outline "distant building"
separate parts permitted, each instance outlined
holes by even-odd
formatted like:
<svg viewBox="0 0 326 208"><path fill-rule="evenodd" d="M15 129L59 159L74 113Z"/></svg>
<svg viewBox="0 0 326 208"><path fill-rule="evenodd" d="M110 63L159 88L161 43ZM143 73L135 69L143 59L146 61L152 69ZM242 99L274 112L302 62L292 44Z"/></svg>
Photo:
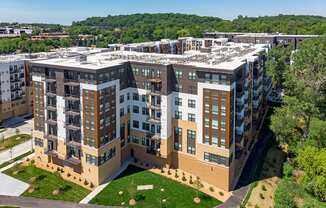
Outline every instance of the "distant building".
<svg viewBox="0 0 326 208"><path fill-rule="evenodd" d="M319 35L290 35L279 33L236 33L230 32L232 33L226 32L208 32L204 33L204 38L227 38L231 42L243 43L262 44L269 44L273 47L274 46L280 45L287 46L291 44L293 44L294 50L298 49L298 48L300 44L303 40L308 39L320 37Z"/></svg>
<svg viewBox="0 0 326 208"><path fill-rule="evenodd" d="M33 113L33 99L32 84L30 70L28 63L29 61L36 60L49 59L61 57L69 57L80 56L80 54L89 54L99 52L107 49L76 48L58 49L53 52L46 53L24 54L10 55L0 56L0 122L9 118L16 116L20 116Z"/></svg>

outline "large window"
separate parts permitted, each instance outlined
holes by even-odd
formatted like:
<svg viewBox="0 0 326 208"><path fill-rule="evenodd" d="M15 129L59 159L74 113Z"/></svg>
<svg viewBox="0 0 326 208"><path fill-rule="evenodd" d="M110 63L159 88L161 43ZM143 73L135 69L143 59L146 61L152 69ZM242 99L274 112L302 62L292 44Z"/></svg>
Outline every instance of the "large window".
<svg viewBox="0 0 326 208"><path fill-rule="evenodd" d="M133 107L133 113L139 114L139 107L135 105Z"/></svg>
<svg viewBox="0 0 326 208"><path fill-rule="evenodd" d="M176 97L175 98L175 105L177 106L181 106L182 104L182 98Z"/></svg>
<svg viewBox="0 0 326 208"><path fill-rule="evenodd" d="M133 120L133 128L137 128L138 130L139 126L139 121Z"/></svg>
<svg viewBox="0 0 326 208"><path fill-rule="evenodd" d="M187 133L187 153L195 155L196 151L196 132L192 130L188 130Z"/></svg>
<svg viewBox="0 0 326 208"><path fill-rule="evenodd" d="M182 71L178 70L176 70L175 73L175 75L177 79L181 79L182 77Z"/></svg>
<svg viewBox="0 0 326 208"><path fill-rule="evenodd" d="M195 122L195 114L189 113L188 116L188 121L193 122Z"/></svg>
<svg viewBox="0 0 326 208"><path fill-rule="evenodd" d="M188 75L188 79L191 80L195 80L196 78L196 73L194 72L189 72Z"/></svg>
<svg viewBox="0 0 326 208"><path fill-rule="evenodd" d="M176 127L174 131L174 148L175 150L180 151L182 150L182 128L178 128Z"/></svg>
<svg viewBox="0 0 326 208"><path fill-rule="evenodd" d="M188 107L191 108L195 108L196 106L196 101L191 99L189 99L188 102Z"/></svg>
<svg viewBox="0 0 326 208"><path fill-rule="evenodd" d="M204 152L204 160L210 162L222 165L229 166L229 159L225 157L210 153Z"/></svg>
<svg viewBox="0 0 326 208"><path fill-rule="evenodd" d="M182 119L182 112L180 111L175 111L175 119Z"/></svg>

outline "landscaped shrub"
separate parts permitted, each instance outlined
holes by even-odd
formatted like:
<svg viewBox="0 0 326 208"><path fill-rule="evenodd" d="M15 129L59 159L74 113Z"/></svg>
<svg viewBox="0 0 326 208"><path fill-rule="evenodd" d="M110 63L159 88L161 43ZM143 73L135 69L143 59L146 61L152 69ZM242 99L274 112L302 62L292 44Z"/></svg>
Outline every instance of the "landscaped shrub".
<svg viewBox="0 0 326 208"><path fill-rule="evenodd" d="M161 173L164 173L164 169L162 167L161 169Z"/></svg>
<svg viewBox="0 0 326 208"><path fill-rule="evenodd" d="M177 172L176 170L174 177L175 175L175 178L178 178L179 177Z"/></svg>
<svg viewBox="0 0 326 208"><path fill-rule="evenodd" d="M261 193L259 195L261 199L265 199L264 195Z"/></svg>
<svg viewBox="0 0 326 208"><path fill-rule="evenodd" d="M289 193L290 191L288 190L289 184L289 183L286 179L284 180L283 178L279 184L275 192L274 200L275 204L274 208L295 208L296 206L295 202L293 198L295 198Z"/></svg>
<svg viewBox="0 0 326 208"><path fill-rule="evenodd" d="M212 192L214 192L214 190L215 192L214 187L209 187L209 190Z"/></svg>
<svg viewBox="0 0 326 208"><path fill-rule="evenodd" d="M85 180L84 183L85 187L86 186L89 184L87 180Z"/></svg>
<svg viewBox="0 0 326 208"><path fill-rule="evenodd" d="M287 162L285 162L283 166L283 176L288 178L292 176L293 171L293 167Z"/></svg>
<svg viewBox="0 0 326 208"><path fill-rule="evenodd" d="M267 187L266 189L265 185L262 185L262 189L263 191L267 191Z"/></svg>
<svg viewBox="0 0 326 208"><path fill-rule="evenodd" d="M186 177L184 175L182 178L182 181L185 181L183 182L187 181Z"/></svg>
<svg viewBox="0 0 326 208"><path fill-rule="evenodd" d="M94 188L94 185L91 181L90 186L90 188Z"/></svg>
<svg viewBox="0 0 326 208"><path fill-rule="evenodd" d="M136 194L135 199L136 201L140 201L145 200L146 197L142 194Z"/></svg>
<svg viewBox="0 0 326 208"><path fill-rule="evenodd" d="M189 184L193 184L192 176L190 176L189 183Z"/></svg>
<svg viewBox="0 0 326 208"><path fill-rule="evenodd" d="M219 194L219 195L224 196L224 193L220 191Z"/></svg>
<svg viewBox="0 0 326 208"><path fill-rule="evenodd" d="M169 168L168 173L168 175L171 175L171 172Z"/></svg>

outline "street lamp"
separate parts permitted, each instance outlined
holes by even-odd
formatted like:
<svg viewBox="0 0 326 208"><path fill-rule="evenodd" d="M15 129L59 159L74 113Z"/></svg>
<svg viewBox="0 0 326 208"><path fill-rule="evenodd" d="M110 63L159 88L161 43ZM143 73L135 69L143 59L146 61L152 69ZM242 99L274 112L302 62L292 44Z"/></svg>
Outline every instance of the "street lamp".
<svg viewBox="0 0 326 208"><path fill-rule="evenodd" d="M33 151L33 129L31 129L31 151Z"/></svg>

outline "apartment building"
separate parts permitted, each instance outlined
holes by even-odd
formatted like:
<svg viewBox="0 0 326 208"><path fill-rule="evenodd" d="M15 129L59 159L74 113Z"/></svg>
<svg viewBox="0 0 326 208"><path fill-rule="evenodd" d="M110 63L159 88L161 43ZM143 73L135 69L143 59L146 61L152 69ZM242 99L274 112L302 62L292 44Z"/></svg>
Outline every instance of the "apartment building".
<svg viewBox="0 0 326 208"><path fill-rule="evenodd" d="M225 32L207 32L205 33L204 34L204 38L226 38L230 41L233 42L241 43L262 44L267 44L271 45L271 47L279 45L287 47L287 46L292 45L294 50L298 49L302 41L308 39L320 37L319 35L291 35L280 33L239 33L229 32L231 33Z"/></svg>
<svg viewBox="0 0 326 208"><path fill-rule="evenodd" d="M0 122L1 122L12 117L26 115L33 113L33 98L31 84L31 79L32 80L29 67L28 62L35 60L41 60L62 57L69 57L80 56L80 54L88 54L100 52L107 50L108 49L99 49L76 47L71 48L63 49L58 49L52 52L44 53L24 54L6 55L0 56Z"/></svg>
<svg viewBox="0 0 326 208"><path fill-rule="evenodd" d="M182 55L150 53L119 50L76 57L31 61L34 101L34 132L36 163L39 167L58 167L97 186L119 170L120 166L127 160L134 158L151 166L177 168L200 177L203 181L227 191L234 188L254 142L264 109L264 89L264 64L267 50L266 45L257 45L232 43L211 47L209 52L193 51L186 51Z"/></svg>
<svg viewBox="0 0 326 208"><path fill-rule="evenodd" d="M212 47L225 45L229 40L226 38L201 38L185 37L181 37L176 40L164 39L160 40L162 41L157 41L140 43L126 44L127 45L119 44L109 44L108 47L110 51L114 51L119 50L139 52L150 53L174 54L184 54L184 52L193 50L197 51L206 49Z"/></svg>

